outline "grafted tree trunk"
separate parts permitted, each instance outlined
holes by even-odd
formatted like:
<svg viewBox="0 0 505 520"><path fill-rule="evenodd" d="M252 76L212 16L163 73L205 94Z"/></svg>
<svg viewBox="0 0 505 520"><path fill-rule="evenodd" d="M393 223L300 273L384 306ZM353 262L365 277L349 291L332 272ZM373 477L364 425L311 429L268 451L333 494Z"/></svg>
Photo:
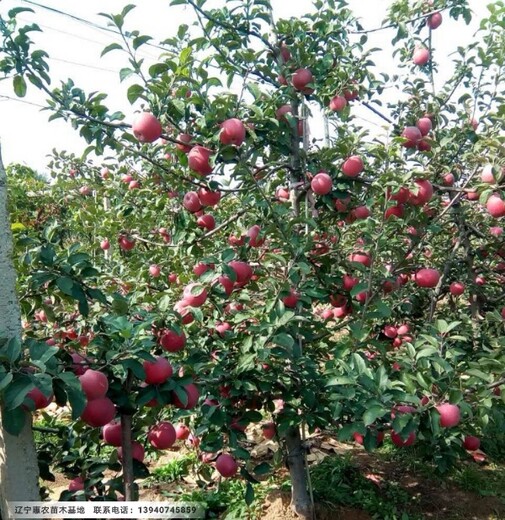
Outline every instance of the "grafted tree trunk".
<svg viewBox="0 0 505 520"><path fill-rule="evenodd" d="M0 517L5 520L9 519L8 510L8 501L35 501L40 500L38 481L38 466L31 424L31 414L26 414L25 425L19 436L13 436L7 433L3 427L2 420L6 418L9 412L0 410ZM0 338L21 337L21 324L20 309L15 290L16 275L12 262L12 237L7 209L7 181L0 150Z"/></svg>
<svg viewBox="0 0 505 520"><path fill-rule="evenodd" d="M285 435L285 440L287 452L287 459L291 480L292 494L291 507L298 516L304 520L313 520L313 509L307 487L307 480L304 456L304 448L300 434L299 426L288 429Z"/></svg>

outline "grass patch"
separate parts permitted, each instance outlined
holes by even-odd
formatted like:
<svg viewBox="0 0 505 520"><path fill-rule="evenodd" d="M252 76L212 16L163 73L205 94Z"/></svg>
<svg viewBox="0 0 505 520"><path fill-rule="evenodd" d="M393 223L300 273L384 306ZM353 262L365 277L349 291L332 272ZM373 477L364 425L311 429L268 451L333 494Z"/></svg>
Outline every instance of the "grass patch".
<svg viewBox="0 0 505 520"><path fill-rule="evenodd" d="M481 496L491 496L500 498L505 504L505 468L493 464L483 467L478 466L473 464L469 464L457 469L450 477L450 480L463 490L475 493Z"/></svg>
<svg viewBox="0 0 505 520"><path fill-rule="evenodd" d="M197 461L196 453L189 453L181 457L175 458L166 464L162 466L157 467L151 471L151 476L146 480L146 484L163 483L168 483L180 480L184 477L188 475Z"/></svg>

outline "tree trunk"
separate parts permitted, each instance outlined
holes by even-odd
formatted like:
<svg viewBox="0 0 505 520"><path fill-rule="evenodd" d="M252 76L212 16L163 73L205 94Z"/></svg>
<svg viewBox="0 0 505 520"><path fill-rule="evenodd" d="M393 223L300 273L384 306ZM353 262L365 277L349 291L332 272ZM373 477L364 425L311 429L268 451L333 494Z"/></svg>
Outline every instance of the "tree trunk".
<svg viewBox="0 0 505 520"><path fill-rule="evenodd" d="M9 519L8 508L8 501L36 501L40 500L38 481L38 465L31 425L31 414L27 413L24 427L19 436L12 436L3 429L2 422L2 413L0 410L0 518ZM16 276L12 261L12 237L7 209L7 181L0 150L0 296L0 337L6 338L21 337L21 320L19 304L17 299L15 286Z"/></svg>
<svg viewBox="0 0 505 520"><path fill-rule="evenodd" d="M299 427L288 428L285 437L286 446L288 454L287 458L291 481L292 496L291 503L291 507L296 514L301 518L305 520L313 520L313 510L307 487L307 478L304 457L304 449L301 438Z"/></svg>
<svg viewBox="0 0 505 520"><path fill-rule="evenodd" d="M122 414L121 419L122 454L123 480L125 497L125 501L133 501L137 500L134 478L133 466L132 447L132 439L131 435L132 425L132 419L131 415Z"/></svg>

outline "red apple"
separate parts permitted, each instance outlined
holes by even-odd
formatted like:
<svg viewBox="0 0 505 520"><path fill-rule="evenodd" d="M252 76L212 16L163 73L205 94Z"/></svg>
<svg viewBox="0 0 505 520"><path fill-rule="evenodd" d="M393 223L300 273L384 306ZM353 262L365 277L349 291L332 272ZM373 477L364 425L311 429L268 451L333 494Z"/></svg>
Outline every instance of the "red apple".
<svg viewBox="0 0 505 520"><path fill-rule="evenodd" d="M105 239L100 242L100 248L105 251L110 249L110 243L108 239Z"/></svg>
<svg viewBox="0 0 505 520"><path fill-rule="evenodd" d="M280 121L287 121L286 114L291 113L292 113L292 110L291 106L286 104L277 109L276 114L276 118Z"/></svg>
<svg viewBox="0 0 505 520"><path fill-rule="evenodd" d="M440 426L446 428L454 427L459 424L461 416L459 407L456 405L448 403L444 403L436 406L436 408L440 415Z"/></svg>
<svg viewBox="0 0 505 520"><path fill-rule="evenodd" d="M155 264L152 264L149 268L149 274L153 277L159 277L161 273L161 269L159 265Z"/></svg>
<svg viewBox="0 0 505 520"><path fill-rule="evenodd" d="M432 129L432 123L431 119L427 117L423 117L418 120L416 124L417 127L421 133L422 136L426 136Z"/></svg>
<svg viewBox="0 0 505 520"><path fill-rule="evenodd" d="M207 207L214 206L219 203L222 194L218 191L212 191L208 189L204 188L200 188L198 191L198 196L200 200L202 206Z"/></svg>
<svg viewBox="0 0 505 520"><path fill-rule="evenodd" d="M385 211L384 218L388 219L394 216L400 219L403 218L404 214L404 206L400 204L400 205L393 206L389 208Z"/></svg>
<svg viewBox="0 0 505 520"><path fill-rule="evenodd" d="M345 108L347 104L347 100L345 96L337 95L330 100L329 106L330 110L338 112L342 111Z"/></svg>
<svg viewBox="0 0 505 520"><path fill-rule="evenodd" d="M369 217L371 213L367 206L360 206L356 208L352 211L352 215L358 220L363 219L365 219Z"/></svg>
<svg viewBox="0 0 505 520"><path fill-rule="evenodd" d="M401 135L406 141L402 143L402 146L406 148L412 148L416 147L418 143L422 138L421 132L417 126L409 126L405 127Z"/></svg>
<svg viewBox="0 0 505 520"><path fill-rule="evenodd" d="M287 308L294 308L296 307L299 300L299 295L292 287L290 290L290 294L282 299L282 300L284 304Z"/></svg>
<svg viewBox="0 0 505 520"><path fill-rule="evenodd" d="M184 424L183 423L179 423L175 428L176 438L178 440L185 440L189 437L190 433L190 429Z"/></svg>
<svg viewBox="0 0 505 520"><path fill-rule="evenodd" d="M80 491L85 489L84 485L84 481L82 477L78 476L70 481L68 487L68 491L74 492L76 491Z"/></svg>
<svg viewBox="0 0 505 520"><path fill-rule="evenodd" d="M173 397L172 401L174 406L178 408L187 410L195 407L198 402L199 396L199 392L198 388L195 384L191 383L183 387L183 388L187 396L187 403L185 406L174 391L172 395Z"/></svg>
<svg viewBox="0 0 505 520"><path fill-rule="evenodd" d="M490 184L495 184L496 180L493 174L492 167L491 165L486 165L483 170L481 174L481 178L482 182Z"/></svg>
<svg viewBox="0 0 505 520"><path fill-rule="evenodd" d="M430 29L433 30L437 29L441 24L442 22L442 14L439 12L437 12L427 17L427 24Z"/></svg>
<svg viewBox="0 0 505 520"><path fill-rule="evenodd" d="M467 450L470 451L474 451L479 449L480 447L480 440L478 437L472 436L465 436L463 443L463 447Z"/></svg>
<svg viewBox="0 0 505 520"><path fill-rule="evenodd" d="M363 170L364 164L361 158L357 155L353 155L348 158L342 165L342 172L347 176L351 177L355 177L359 175Z"/></svg>
<svg viewBox="0 0 505 520"><path fill-rule="evenodd" d="M103 426L102 431L103 440L108 444L116 447L120 447L122 443L121 423L118 421L113 421Z"/></svg>
<svg viewBox="0 0 505 520"><path fill-rule="evenodd" d="M192 147L189 143L191 142L192 138L192 136L186 133L182 133L177 136L177 140L180 143L176 143L176 148L181 151L185 153L188 153L192 148Z"/></svg>
<svg viewBox="0 0 505 520"><path fill-rule="evenodd" d="M359 283L359 279L350 275L346 274L343 275L342 283L342 287L344 291L351 291L353 287Z"/></svg>
<svg viewBox="0 0 505 520"><path fill-rule="evenodd" d="M370 267L371 263L371 258L369 254L364 252L357 252L350 255L349 254L348 260L351 262L361 263L363 265L367 267Z"/></svg>
<svg viewBox="0 0 505 520"><path fill-rule="evenodd" d="M121 234L118 239L119 248L125 251L129 251L133 249L135 245L135 239L133 238L129 238L127 235Z"/></svg>
<svg viewBox="0 0 505 520"><path fill-rule="evenodd" d="M216 460L215 465L217 470L223 477L228 478L233 476L237 473L238 469L238 465L235 459L231 455L227 454L220 454Z"/></svg>
<svg viewBox="0 0 505 520"><path fill-rule="evenodd" d="M190 191L185 194L183 200L183 205L186 209L192 213L196 213L202 209L202 205L198 195L195 191Z"/></svg>
<svg viewBox="0 0 505 520"><path fill-rule="evenodd" d="M197 220L197 224L198 226L207 230L210 231L214 229L216 224L215 221L214 217L210 214L205 214L200 216Z"/></svg>
<svg viewBox="0 0 505 520"><path fill-rule="evenodd" d="M311 187L314 193L318 195L325 195L329 193L332 189L332 182L331 178L328 174L324 172L320 172L314 176L311 182Z"/></svg>
<svg viewBox="0 0 505 520"><path fill-rule="evenodd" d="M409 198L408 202L414 205L418 206L423 205L429 202L433 195L433 187L430 181L423 179L416 179L415 182L417 189L417 193L415 194L411 192Z"/></svg>
<svg viewBox="0 0 505 520"><path fill-rule="evenodd" d="M492 217L497 218L505 216L505 201L501 197L501 196L497 194L493 194L488 198L486 206L487 210Z"/></svg>
<svg viewBox="0 0 505 520"><path fill-rule="evenodd" d="M301 68L296 70L291 79L293 87L297 90L302 92L305 94L311 94L314 90L313 88L306 86L313 82L313 76L310 70L305 68Z"/></svg>
<svg viewBox="0 0 505 520"><path fill-rule="evenodd" d="M236 118L232 118L225 121L221 124L221 130L219 136L219 138L222 144L240 146L245 139L246 135L246 130L243 122Z"/></svg>
<svg viewBox="0 0 505 520"><path fill-rule="evenodd" d="M274 438L276 434L276 430L275 425L273 422L269 422L262 425L262 429L263 435L265 439L270 440Z"/></svg>
<svg viewBox="0 0 505 520"><path fill-rule="evenodd" d="M210 162L210 157L213 152L209 149L199 145L195 145L188 154L188 164L190 168L197 173L204 176L212 173L213 168Z"/></svg>
<svg viewBox="0 0 505 520"><path fill-rule="evenodd" d="M410 446L414 443L416 439L416 435L415 432L411 432L406 440L404 441L400 435L394 431L392 431L391 434L391 439L393 443L394 444L399 447L405 447Z"/></svg>
<svg viewBox="0 0 505 520"><path fill-rule="evenodd" d="M449 289L451 294L451 295L456 296L463 294L465 287L463 283L459 282L452 282Z"/></svg>
<svg viewBox="0 0 505 520"><path fill-rule="evenodd" d="M247 231L246 235L249 239L249 245L252 247L260 247L265 242L265 238L258 238L260 234L261 230L260 226L258 225L254 225Z"/></svg>
<svg viewBox="0 0 505 520"><path fill-rule="evenodd" d="M236 284L245 284L250 281L251 277L252 277L253 273L252 269L248 263L241 261L231 261L228 265L232 268L235 273L236 277Z"/></svg>
<svg viewBox="0 0 505 520"><path fill-rule="evenodd" d="M446 186L453 186L455 182L455 178L453 174L452 173L448 173L443 176L443 184Z"/></svg>
<svg viewBox="0 0 505 520"><path fill-rule="evenodd" d="M105 397L109 386L107 377L104 373L94 370L90 369L80 376L79 375L79 379L81 383L82 389L86 396L89 401L99 398Z"/></svg>
<svg viewBox="0 0 505 520"><path fill-rule="evenodd" d="M398 333L398 331L396 327L392 325L386 325L384 328L384 333L386 337L393 339L397 337Z"/></svg>
<svg viewBox="0 0 505 520"><path fill-rule="evenodd" d="M153 362L147 360L143 362L143 367L146 374L145 382L150 385L155 385L162 384L168 380L173 374L173 369L171 365L167 359L161 356L155 356L156 360Z"/></svg>
<svg viewBox="0 0 505 520"><path fill-rule="evenodd" d="M34 406L29 408L37 410L45 408L52 402L53 398L53 394L48 395L50 396L45 396L39 388L35 387L27 393L25 399L31 400Z"/></svg>
<svg viewBox="0 0 505 520"><path fill-rule="evenodd" d="M113 402L108 397L99 397L88 402L81 416L81 418L84 422L93 427L99 427L104 426L112 421L116 414L116 409Z"/></svg>
<svg viewBox="0 0 505 520"><path fill-rule="evenodd" d="M175 429L171 423L166 421L162 421L154 426L148 433L147 438L150 443L155 449L162 450L170 448L176 440L176 433Z"/></svg>
<svg viewBox="0 0 505 520"><path fill-rule="evenodd" d="M131 445L132 458L140 462L144 462L145 451L143 446L137 441L133 441ZM122 449L121 446L118 450L118 457L121 461L122 459Z"/></svg>
<svg viewBox="0 0 505 520"><path fill-rule="evenodd" d="M132 125L132 129L135 136L140 142L145 143L153 142L161 136L162 132L162 127L160 121L152 114L147 112L143 112L137 115Z"/></svg>
<svg viewBox="0 0 505 520"><path fill-rule="evenodd" d="M205 302L208 295L207 291L203 285L199 283L192 283L185 287L183 295L184 299L188 305L194 307L198 307L202 306Z"/></svg>
<svg viewBox="0 0 505 520"><path fill-rule="evenodd" d="M234 286L234 282L228 277L224 275L220 275L216 281L218 283L221 285L224 291L227 296L230 296L233 291Z"/></svg>
<svg viewBox="0 0 505 520"><path fill-rule="evenodd" d="M415 280L416 284L420 287L429 288L434 288L438 283L440 279L440 274L437 269L427 268L423 268L418 271L415 275Z"/></svg>
<svg viewBox="0 0 505 520"><path fill-rule="evenodd" d="M186 337L183 331L179 336L175 331L170 329L166 329L163 333L160 338L160 344L163 349L169 352L177 352L183 349L186 343Z"/></svg>
<svg viewBox="0 0 505 520"><path fill-rule="evenodd" d="M430 60L430 53L428 49L423 47L421 48L416 48L413 54L412 59L414 64L419 66L423 66L427 64Z"/></svg>

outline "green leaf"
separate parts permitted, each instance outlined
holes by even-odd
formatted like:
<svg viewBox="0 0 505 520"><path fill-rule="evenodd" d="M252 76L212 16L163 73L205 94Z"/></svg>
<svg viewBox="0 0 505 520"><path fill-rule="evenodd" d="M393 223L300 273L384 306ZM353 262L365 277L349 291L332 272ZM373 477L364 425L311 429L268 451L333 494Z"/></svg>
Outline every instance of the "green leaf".
<svg viewBox="0 0 505 520"><path fill-rule="evenodd" d="M120 72L119 73L121 83L123 81L135 73L135 71L131 69L126 67L127 68L121 68Z"/></svg>
<svg viewBox="0 0 505 520"><path fill-rule="evenodd" d="M265 462L263 462L259 464L253 469L253 473L259 476L267 474L271 472L272 471L272 467L269 463Z"/></svg>
<svg viewBox="0 0 505 520"><path fill-rule="evenodd" d="M27 413L23 408L19 407L14 409L7 412L6 413L5 408L2 412L2 424L5 430L10 434L14 436L18 436L21 432L25 424Z"/></svg>
<svg viewBox="0 0 505 520"><path fill-rule="evenodd" d="M375 422L379 418L383 417L388 411L381 406L373 406L368 408L363 415L363 419L365 426L367 426Z"/></svg>
<svg viewBox="0 0 505 520"><path fill-rule="evenodd" d="M255 496L254 489L251 483L247 481L245 496L245 501L248 506L249 506L253 503Z"/></svg>
<svg viewBox="0 0 505 520"><path fill-rule="evenodd" d="M0 360L4 360L11 364L15 363L16 360L20 357L22 348L20 339L17 337L13 337L8 340L7 343L0 348Z"/></svg>
<svg viewBox="0 0 505 520"><path fill-rule="evenodd" d="M4 394L5 410L12 410L20 406L23 402L28 392L32 390L35 386L32 380L32 378L24 374L19 373L15 374L12 382L6 388Z"/></svg>
<svg viewBox="0 0 505 520"><path fill-rule="evenodd" d="M23 97L26 95L27 87L26 82L23 76L17 75L13 77L13 86L15 94L19 97Z"/></svg>
<svg viewBox="0 0 505 520"><path fill-rule="evenodd" d="M101 57L102 57L106 54L114 50L122 50L122 46L118 43L112 43L104 48L100 56Z"/></svg>
<svg viewBox="0 0 505 520"><path fill-rule="evenodd" d="M142 85L135 84L129 87L127 91L127 98L131 105L132 104L136 102L139 98L143 96L144 92L144 87L140 86Z"/></svg>
<svg viewBox="0 0 505 520"><path fill-rule="evenodd" d="M281 333L276 335L272 338L272 342L277 345L279 345L287 349L292 349L294 345L295 341L294 341L293 337L285 333Z"/></svg>
<svg viewBox="0 0 505 520"><path fill-rule="evenodd" d="M135 38L134 39L132 44L134 49L135 50L150 40L152 40L152 37L147 35L142 35L144 36L139 36Z"/></svg>
<svg viewBox="0 0 505 520"><path fill-rule="evenodd" d="M70 405L72 409L72 419L76 419L80 417L86 405L86 398L79 380L76 375L70 372L64 372L59 374L59 378L64 384L64 388L67 394Z"/></svg>
<svg viewBox="0 0 505 520"><path fill-rule="evenodd" d="M9 372L5 373L5 372L1 373L0 374L0 392L8 385L9 385L13 378L13 374Z"/></svg>

